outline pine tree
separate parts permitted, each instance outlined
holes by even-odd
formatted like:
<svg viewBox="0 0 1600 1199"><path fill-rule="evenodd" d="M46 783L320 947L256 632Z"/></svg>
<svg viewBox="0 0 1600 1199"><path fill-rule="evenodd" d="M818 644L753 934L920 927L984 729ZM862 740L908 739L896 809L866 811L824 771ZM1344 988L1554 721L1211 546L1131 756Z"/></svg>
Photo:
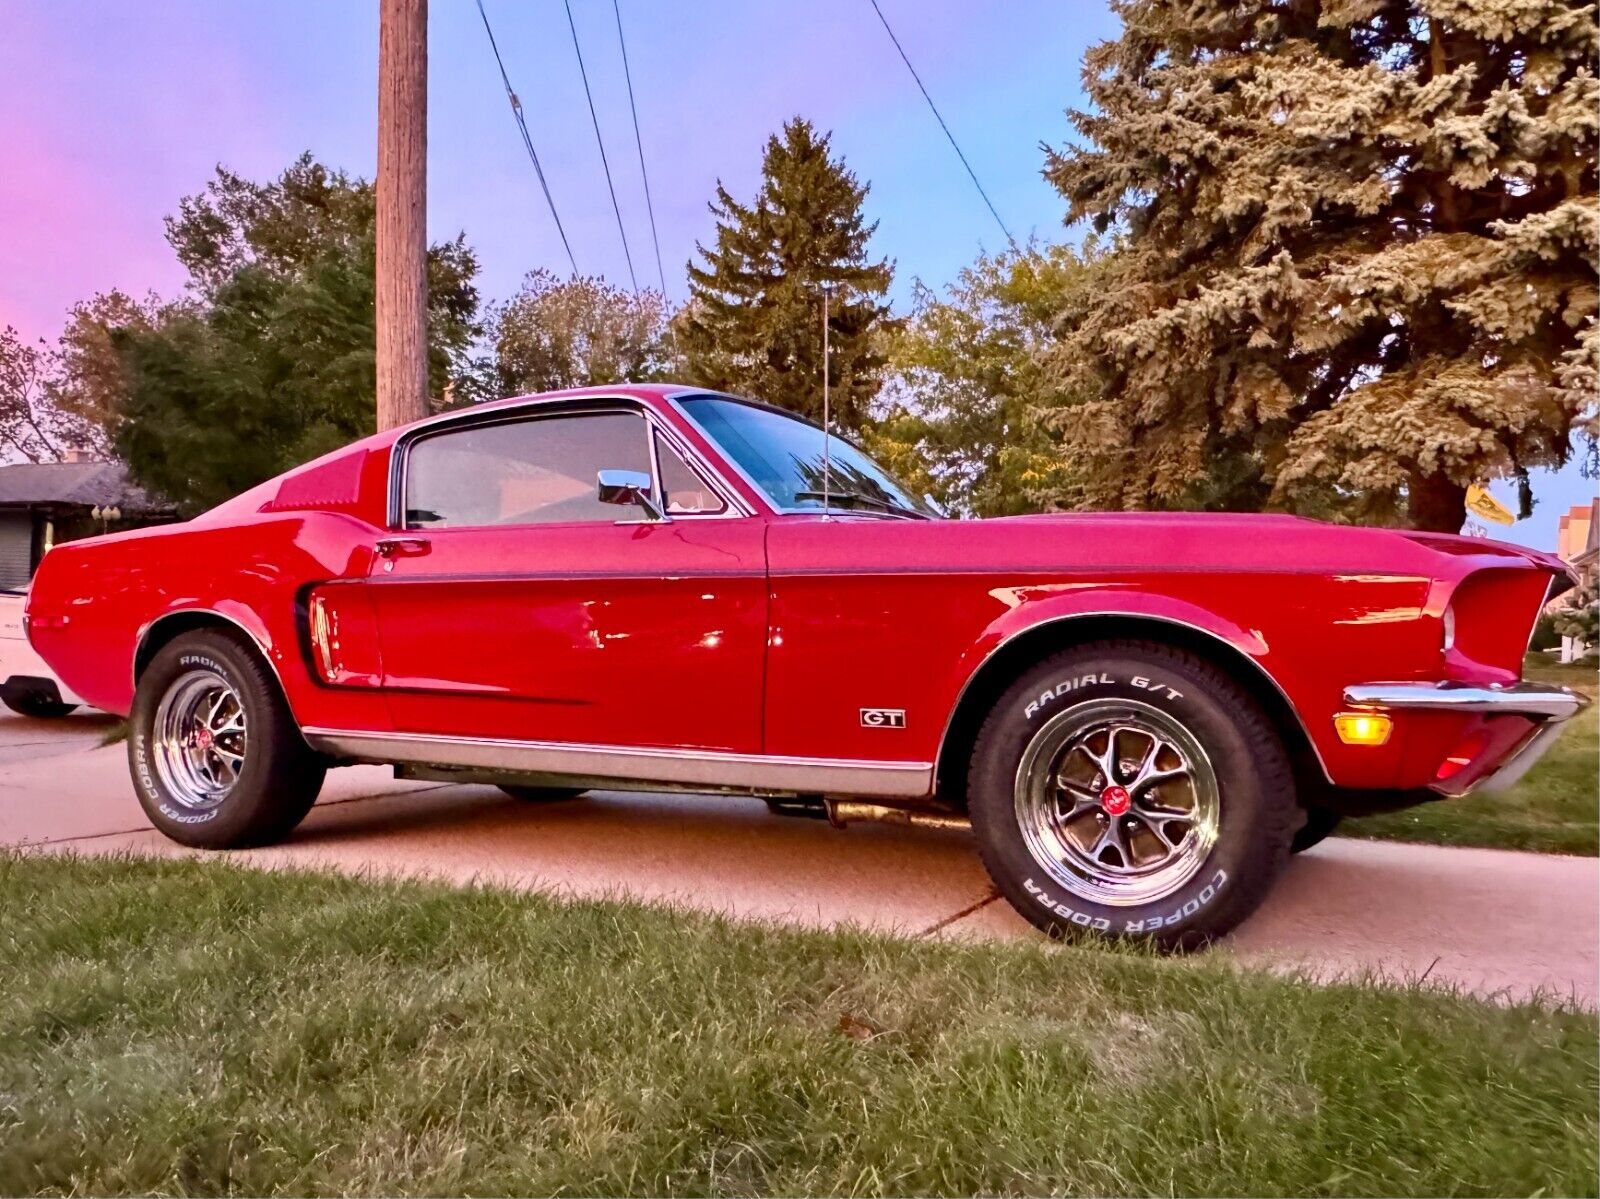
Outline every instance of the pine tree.
<svg viewBox="0 0 1600 1199"><path fill-rule="evenodd" d="M1051 152L1045 174L1070 202L1069 218L1125 233L1126 245L1096 302L1078 317L1053 357L1065 398L1048 414L1093 476L1092 501L1103 506L1317 507L1332 502L1348 515L1457 530L1468 484L1566 460L1574 428L1593 433L1597 334L1596 8L1585 0L1118 0L1123 35L1088 52L1083 77L1095 111L1071 114L1087 148Z"/></svg>
<svg viewBox="0 0 1600 1199"><path fill-rule="evenodd" d="M689 264L691 298L679 321L679 340L691 377L702 386L748 395L818 419L822 415L821 334L823 288L830 285L831 399L834 422L845 431L859 430L869 402L880 388L884 364L878 334L887 324L886 294L894 271L888 260L868 261L867 244L877 225L864 223L861 207L869 188L830 153L830 136L819 136L809 121L795 118L765 144L760 191L749 205L737 202L720 182L711 209L718 222L714 247L697 246L704 265Z"/></svg>

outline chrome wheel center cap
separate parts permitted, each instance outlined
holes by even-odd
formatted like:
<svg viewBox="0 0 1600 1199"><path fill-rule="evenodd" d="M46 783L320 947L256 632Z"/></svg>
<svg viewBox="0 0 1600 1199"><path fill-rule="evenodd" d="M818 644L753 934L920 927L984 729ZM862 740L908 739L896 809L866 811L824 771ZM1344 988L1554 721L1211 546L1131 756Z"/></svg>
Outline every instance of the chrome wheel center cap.
<svg viewBox="0 0 1600 1199"><path fill-rule="evenodd" d="M1101 806L1106 813L1112 816L1119 816L1127 812L1131 804L1131 797L1127 789L1119 785L1113 785L1105 788L1101 793L1100 800Z"/></svg>

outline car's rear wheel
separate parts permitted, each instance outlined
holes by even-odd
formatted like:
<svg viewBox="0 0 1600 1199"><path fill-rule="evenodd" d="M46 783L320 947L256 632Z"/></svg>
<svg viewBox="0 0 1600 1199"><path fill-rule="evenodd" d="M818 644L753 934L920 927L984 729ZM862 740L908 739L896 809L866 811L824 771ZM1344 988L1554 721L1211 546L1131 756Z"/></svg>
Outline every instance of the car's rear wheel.
<svg viewBox="0 0 1600 1199"><path fill-rule="evenodd" d="M499 787L502 792L514 799L530 803L554 803L575 799L586 793L584 788L564 788L512 785L507 784Z"/></svg>
<svg viewBox="0 0 1600 1199"><path fill-rule="evenodd" d="M1001 892L1027 919L1054 936L1073 931L1150 941L1166 949L1198 948L1231 929L1256 907L1285 863L1299 818L1288 756L1269 719L1247 692L1223 671L1191 653L1150 641L1107 641L1063 651L1028 671L1002 695L978 736L969 777L969 809L984 861Z"/></svg>
<svg viewBox="0 0 1600 1199"><path fill-rule="evenodd" d="M228 848L273 843L288 834L308 812L321 788L327 763L304 743L277 683L255 649L230 632L206 630L180 636L159 651L139 679L129 723L128 754L136 792L153 825L171 839L196 848Z"/></svg>

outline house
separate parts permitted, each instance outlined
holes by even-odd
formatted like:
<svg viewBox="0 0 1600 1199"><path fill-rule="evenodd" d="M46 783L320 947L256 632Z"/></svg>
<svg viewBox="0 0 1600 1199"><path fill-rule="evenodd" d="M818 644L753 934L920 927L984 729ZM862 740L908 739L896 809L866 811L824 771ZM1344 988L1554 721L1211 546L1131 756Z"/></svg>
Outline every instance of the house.
<svg viewBox="0 0 1600 1199"><path fill-rule="evenodd" d="M177 506L154 497L130 481L125 466L114 462L95 461L80 453L69 453L68 460L50 463L24 463L0 466L0 590L26 589L42 556L53 544L105 532L178 520Z"/></svg>
<svg viewBox="0 0 1600 1199"><path fill-rule="evenodd" d="M1583 586L1590 588L1596 581L1597 562L1600 558L1600 498L1587 505L1575 505L1559 519L1556 553L1576 569Z"/></svg>
<svg viewBox="0 0 1600 1199"><path fill-rule="evenodd" d="M1597 568L1600 564L1600 498L1587 505L1575 505L1558 520L1557 555L1573 567L1578 577L1578 587L1559 596L1547 605L1546 612L1555 612L1586 600L1592 602L1597 579ZM1576 660L1588 653L1590 647L1583 638L1563 633L1560 646L1560 660L1564 663Z"/></svg>

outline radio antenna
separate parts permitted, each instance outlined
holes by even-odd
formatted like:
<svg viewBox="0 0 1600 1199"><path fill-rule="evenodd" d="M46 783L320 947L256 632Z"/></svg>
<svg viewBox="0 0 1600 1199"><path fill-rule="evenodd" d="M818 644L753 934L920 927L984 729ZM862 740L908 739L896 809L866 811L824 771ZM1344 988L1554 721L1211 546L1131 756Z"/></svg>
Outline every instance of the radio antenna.
<svg viewBox="0 0 1600 1199"><path fill-rule="evenodd" d="M823 427L824 434L823 453L823 485L824 519L828 519L831 508L831 462L830 447L831 425L830 390L831 361L830 355L829 304L832 284L824 282L822 286L822 315Z"/></svg>

